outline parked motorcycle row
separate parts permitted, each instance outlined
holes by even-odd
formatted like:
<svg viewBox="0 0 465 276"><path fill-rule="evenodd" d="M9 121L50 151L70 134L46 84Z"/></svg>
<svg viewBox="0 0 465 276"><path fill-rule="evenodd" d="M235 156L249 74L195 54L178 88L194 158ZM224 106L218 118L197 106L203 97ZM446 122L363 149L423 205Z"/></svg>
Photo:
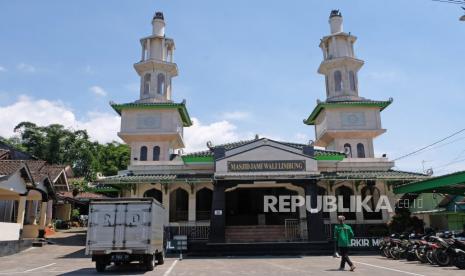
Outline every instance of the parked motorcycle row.
<svg viewBox="0 0 465 276"><path fill-rule="evenodd" d="M397 260L401 259L405 259L408 261L418 261L422 263L428 263L432 265L445 266L455 266L461 269L465 269L465 237L464 233L454 235L454 233L446 232L433 234L418 236L414 234L408 235L398 235L394 234L389 237L384 238L380 245L380 251L383 256Z"/></svg>

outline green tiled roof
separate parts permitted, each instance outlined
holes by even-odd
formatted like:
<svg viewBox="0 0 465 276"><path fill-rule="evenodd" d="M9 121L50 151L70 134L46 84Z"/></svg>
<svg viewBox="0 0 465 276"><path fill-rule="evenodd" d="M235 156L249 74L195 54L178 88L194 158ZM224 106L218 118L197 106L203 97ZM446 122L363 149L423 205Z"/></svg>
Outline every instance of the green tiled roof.
<svg viewBox="0 0 465 276"><path fill-rule="evenodd" d="M431 192L452 194L459 195L465 195L465 171L459 171L450 174L424 179L423 180L419 179L419 181L403 185L399 185L394 188L394 193L398 194L409 193L426 193Z"/></svg>
<svg viewBox="0 0 465 276"><path fill-rule="evenodd" d="M120 115L121 115L122 110L127 109L177 109L181 117L184 127L188 127L192 125L192 122L188 113L186 106L185 101L179 103L173 103L169 102L161 103L138 103L136 102L132 103L118 104L110 102L111 107Z"/></svg>
<svg viewBox="0 0 465 276"><path fill-rule="evenodd" d="M182 156L183 160L188 163L191 162L213 162L213 152L215 147L213 147L209 150L200 151L196 152L188 153ZM320 160L342 160L345 156L345 154L340 152L315 149L315 159ZM237 147L256 141L255 138L251 140L246 140L223 144L216 146L217 147L224 147L227 151ZM277 142L301 150L305 145L305 144L286 142Z"/></svg>
<svg viewBox="0 0 465 276"><path fill-rule="evenodd" d="M304 120L304 123L308 125L314 125L316 119L323 109L328 108L361 107L378 107L381 111L383 110L392 103L393 99L392 98L387 101L375 101L369 100L347 101L333 101L319 102L307 119Z"/></svg>
<svg viewBox="0 0 465 276"><path fill-rule="evenodd" d="M387 171L349 171L327 172L322 172L323 179L334 180L345 180L343 179L352 180L412 180L419 180L427 178L428 176L424 174L419 173L409 172L394 170L389 170Z"/></svg>

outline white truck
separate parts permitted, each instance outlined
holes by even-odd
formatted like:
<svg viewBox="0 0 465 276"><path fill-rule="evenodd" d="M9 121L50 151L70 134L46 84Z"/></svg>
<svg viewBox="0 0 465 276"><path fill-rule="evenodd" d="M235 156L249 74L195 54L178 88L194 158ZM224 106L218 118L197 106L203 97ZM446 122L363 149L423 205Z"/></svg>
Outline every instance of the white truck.
<svg viewBox="0 0 465 276"><path fill-rule="evenodd" d="M92 261L96 261L96 270L103 273L108 265L112 263L116 265L125 264L136 261L144 265L147 270L153 270L156 264L163 264L164 260L164 224L166 220L166 215L165 208L157 201L151 198L117 198L113 199L100 199L91 201L89 208L89 217L86 244L86 255L92 255Z"/></svg>

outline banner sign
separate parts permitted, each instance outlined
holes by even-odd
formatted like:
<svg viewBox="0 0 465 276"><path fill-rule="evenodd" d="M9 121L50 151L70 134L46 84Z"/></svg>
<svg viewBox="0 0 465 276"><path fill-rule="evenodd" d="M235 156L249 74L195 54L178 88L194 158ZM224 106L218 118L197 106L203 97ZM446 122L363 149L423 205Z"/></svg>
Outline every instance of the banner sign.
<svg viewBox="0 0 465 276"><path fill-rule="evenodd" d="M278 171L306 171L306 165L305 160L284 160L280 161L278 160L276 161L228 161L227 165L229 172L257 172Z"/></svg>
<svg viewBox="0 0 465 276"><path fill-rule="evenodd" d="M379 247L380 242L384 239L383 238L375 237L356 237L351 240L351 247L356 248L375 248Z"/></svg>

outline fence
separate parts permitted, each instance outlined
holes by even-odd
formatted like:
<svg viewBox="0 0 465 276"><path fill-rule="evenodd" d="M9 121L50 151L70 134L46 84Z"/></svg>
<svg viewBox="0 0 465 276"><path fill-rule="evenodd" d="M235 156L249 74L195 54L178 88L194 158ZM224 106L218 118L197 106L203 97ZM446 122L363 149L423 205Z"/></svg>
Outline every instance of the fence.
<svg viewBox="0 0 465 276"><path fill-rule="evenodd" d="M285 237L287 241L297 241L302 240L301 225L300 221L297 219L285 219Z"/></svg>
<svg viewBox="0 0 465 276"><path fill-rule="evenodd" d="M188 240L208 240L210 232L210 226L208 225L198 225L194 223L188 223L190 224L185 224L174 226L166 226L165 228L165 232L167 236L168 241L169 240L173 239L174 236L180 235L187 236Z"/></svg>

